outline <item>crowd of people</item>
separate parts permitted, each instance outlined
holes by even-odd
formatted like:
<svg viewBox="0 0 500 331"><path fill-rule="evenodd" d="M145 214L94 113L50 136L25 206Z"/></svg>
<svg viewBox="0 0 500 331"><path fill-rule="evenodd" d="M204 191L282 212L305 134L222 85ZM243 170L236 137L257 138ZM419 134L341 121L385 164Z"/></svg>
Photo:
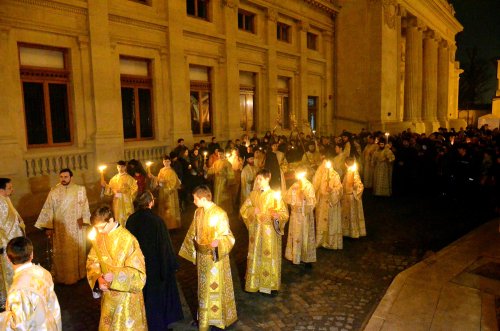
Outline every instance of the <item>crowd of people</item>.
<svg viewBox="0 0 500 331"><path fill-rule="evenodd" d="M179 253L184 258L196 264L198 271L198 303L197 324L200 330L208 330L212 327L224 328L238 320L229 259L235 240L230 228L230 222L243 221L248 230L249 242L244 291L263 293L274 296L281 287L282 239L288 229L284 258L309 269L316 260L316 248L343 249L343 237L359 238L367 235L362 198L365 189L370 189L374 196L388 197L394 195L409 196L423 194L437 196L460 202L481 198L492 212L500 212L499 178L500 158L499 131L482 128L456 131L442 128L429 135L407 131L396 134L362 131L356 135L345 131L336 137L300 133L286 137L269 131L262 137L245 135L221 147L214 136L208 146L203 139L189 150L181 137L171 153L163 156L161 169L148 163L145 168L139 160L118 161L116 174L108 182L101 171L102 196L109 196L113 204L98 207L91 215L85 188L72 182L73 172L69 169L60 170L60 183L50 191L35 226L45 231L53 246L52 275L56 283L72 284L86 276L95 298L102 297L99 330L165 330L168 325L183 318L175 276L178 265L168 230L181 227L181 215L192 202L197 208ZM48 330L60 330L60 310L50 274L42 268L32 265L32 244L25 236L24 223L9 198L13 191L11 179L0 177L0 218L2 251L0 300L5 308L0 321L12 329L28 325L44 326ZM87 227L92 228L91 249L87 256Z"/></svg>

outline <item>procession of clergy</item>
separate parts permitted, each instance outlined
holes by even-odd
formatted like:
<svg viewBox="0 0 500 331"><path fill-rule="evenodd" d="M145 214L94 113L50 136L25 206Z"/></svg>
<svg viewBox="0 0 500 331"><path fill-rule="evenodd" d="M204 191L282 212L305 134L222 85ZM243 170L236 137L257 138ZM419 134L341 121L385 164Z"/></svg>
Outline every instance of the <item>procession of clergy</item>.
<svg viewBox="0 0 500 331"><path fill-rule="evenodd" d="M166 330L170 324L183 318L175 274L178 267L168 231L181 226L178 191L183 183L171 165L178 155L172 153L163 157L163 166L157 176L153 175L148 164L146 175L149 179L149 189L137 186L139 181L127 173L127 162L117 161L117 173L107 183L101 170L102 194L112 197L112 207L104 205L90 213L85 187L72 182L73 172L69 169L60 170L60 183L51 190L35 225L51 239L53 252L51 273L32 263L32 243L25 236L24 223L8 197L14 192L9 178L0 178L0 230L2 251L0 300L5 304L5 311L1 314L0 325L9 330L61 330L61 316L52 278L57 283L72 284L86 276L95 299L102 297L99 330ZM249 234L248 258L245 280L245 291L275 295L281 286L282 242L286 224L289 220L285 258L308 269L316 261L316 248L341 249L343 236L355 238L366 235L362 201L363 185L358 170L361 166L365 181L369 181L376 191L390 190L390 165L395 157L389 149L374 142L368 146L372 160L362 165L363 157L351 157L349 141L340 146L335 158L317 144L308 146L300 162L288 163L277 139L270 142L267 150L247 140L244 156L240 158L237 147L225 154L218 147L209 152L198 150L202 164L189 164L190 174L202 180L191 192L197 210L178 254L198 266L198 303L197 324L200 330L208 330L213 326L223 329L238 320L229 259L235 240L230 229L228 215L237 204ZM294 170L293 184L286 188L285 173ZM92 248L87 256L87 228L90 224ZM208 178L213 180L213 191L205 183ZM156 202L158 215L151 211ZM233 199L239 193L240 201ZM185 147L176 152L184 153Z"/></svg>

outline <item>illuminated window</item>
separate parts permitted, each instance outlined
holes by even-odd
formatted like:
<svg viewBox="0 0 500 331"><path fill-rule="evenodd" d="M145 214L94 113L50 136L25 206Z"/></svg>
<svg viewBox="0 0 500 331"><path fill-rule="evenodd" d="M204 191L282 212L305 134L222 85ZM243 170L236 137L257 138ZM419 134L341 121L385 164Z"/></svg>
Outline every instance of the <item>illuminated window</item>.
<svg viewBox="0 0 500 331"><path fill-rule="evenodd" d="M211 85L210 80L210 68L201 66L190 66L190 106L191 122L192 134L211 134L212 132Z"/></svg>

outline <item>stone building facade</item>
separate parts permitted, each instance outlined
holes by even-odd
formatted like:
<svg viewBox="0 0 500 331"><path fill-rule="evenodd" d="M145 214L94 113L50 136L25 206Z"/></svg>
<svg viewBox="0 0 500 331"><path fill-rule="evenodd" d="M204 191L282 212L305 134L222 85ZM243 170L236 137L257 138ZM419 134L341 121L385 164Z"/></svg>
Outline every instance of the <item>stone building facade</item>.
<svg viewBox="0 0 500 331"><path fill-rule="evenodd" d="M115 172L114 161L122 159L158 160L175 145L177 138L183 137L188 144L215 136L221 141L274 129L287 135L295 122L303 132L314 129L321 133L337 133L343 129L358 131L362 127L387 130L411 127L418 131L427 131L456 118L457 78L454 37L461 28L446 0L293 0L287 1L249 0L4 0L0 2L0 75L5 83L0 92L0 109L4 124L0 133L0 177L12 177L16 190L13 200L23 216L29 219L37 215L49 190L58 180L58 170L68 167L75 171L74 181L86 186L92 203L99 202L98 165L107 164L107 178Z"/></svg>

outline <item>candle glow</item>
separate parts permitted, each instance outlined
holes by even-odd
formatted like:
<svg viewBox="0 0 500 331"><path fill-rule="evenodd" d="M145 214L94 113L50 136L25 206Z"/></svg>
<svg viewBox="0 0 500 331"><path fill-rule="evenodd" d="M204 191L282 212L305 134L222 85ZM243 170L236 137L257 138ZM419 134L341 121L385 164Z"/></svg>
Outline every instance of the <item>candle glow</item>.
<svg viewBox="0 0 500 331"><path fill-rule="evenodd" d="M331 161L327 161L325 166L326 166L327 169L331 169L332 165Z"/></svg>
<svg viewBox="0 0 500 331"><path fill-rule="evenodd" d="M107 167L106 165L100 165L98 168L98 169L102 174L104 171Z"/></svg>
<svg viewBox="0 0 500 331"><path fill-rule="evenodd" d="M149 161L148 161L147 160L146 165L148 168L153 164L153 162Z"/></svg>
<svg viewBox="0 0 500 331"><path fill-rule="evenodd" d="M347 169L349 169L349 171L353 172L357 170L357 164L355 163Z"/></svg>
<svg viewBox="0 0 500 331"><path fill-rule="evenodd" d="M305 178L306 173L305 172L301 172L297 174L296 177L299 181L300 180L304 178Z"/></svg>
<svg viewBox="0 0 500 331"><path fill-rule="evenodd" d="M94 228L89 232L88 237L88 239L92 242L94 250L95 250L101 269L103 274L106 274L107 272L107 268L105 264L103 262L101 253L96 243L97 230Z"/></svg>

